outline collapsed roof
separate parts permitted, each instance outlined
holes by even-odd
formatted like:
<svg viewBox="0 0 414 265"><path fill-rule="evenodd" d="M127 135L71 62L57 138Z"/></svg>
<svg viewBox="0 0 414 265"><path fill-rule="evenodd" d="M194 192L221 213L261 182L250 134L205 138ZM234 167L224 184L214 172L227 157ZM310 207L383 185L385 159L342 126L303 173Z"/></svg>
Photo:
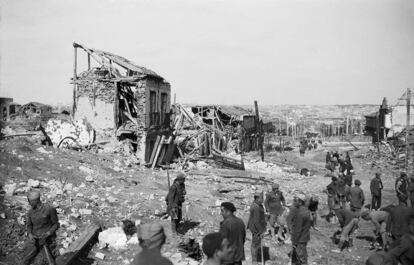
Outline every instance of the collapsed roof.
<svg viewBox="0 0 414 265"><path fill-rule="evenodd" d="M141 66L136 65L135 63L121 56L108 52L92 48L89 48L81 44L73 43L74 48L80 48L82 49L99 64L109 71L110 76L118 81L123 82L133 82L148 76L159 79L165 82L164 78L159 75L155 72L151 70ZM126 74L124 76L115 65L119 66L122 69L126 70Z"/></svg>

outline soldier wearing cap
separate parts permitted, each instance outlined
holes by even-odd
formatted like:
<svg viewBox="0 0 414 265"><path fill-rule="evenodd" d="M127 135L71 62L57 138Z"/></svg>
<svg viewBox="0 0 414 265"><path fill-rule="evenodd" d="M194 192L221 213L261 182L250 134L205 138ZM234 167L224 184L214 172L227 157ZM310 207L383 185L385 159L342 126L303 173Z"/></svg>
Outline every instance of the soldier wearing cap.
<svg viewBox="0 0 414 265"><path fill-rule="evenodd" d="M138 227L138 236L139 244L142 249L142 251L134 257L134 259L131 265L174 265L171 261L161 255L161 249L165 242L166 238L163 227L157 223L152 224L144 224Z"/></svg>
<svg viewBox="0 0 414 265"><path fill-rule="evenodd" d="M292 248L292 264L298 265L302 265L307 264L307 244L310 239L311 217L311 213L305 205L307 198L302 192L297 192L294 197L293 207L290 212L287 218L288 227L291 234Z"/></svg>
<svg viewBox="0 0 414 265"><path fill-rule="evenodd" d="M370 185L370 189L371 193L372 201L371 205L372 209L379 210L377 209L381 208L381 201L383 185L381 178L381 173L377 172L375 175L375 176L371 181Z"/></svg>
<svg viewBox="0 0 414 265"><path fill-rule="evenodd" d="M246 237L246 229L243 220L239 218L234 215L236 208L233 203L229 202L223 202L221 205L221 214L224 220L220 224L220 232L223 236L223 237L228 239L230 246L234 249L234 253L231 258L222 264L235 265L241 265L243 260L245 260L244 245Z"/></svg>
<svg viewBox="0 0 414 265"><path fill-rule="evenodd" d="M360 188L361 182L360 180L356 179L354 182L355 186L354 186L350 188L347 196L349 201L350 201L350 208L353 213L354 211L355 216L359 216L360 214L361 209L364 204L365 200L364 191Z"/></svg>
<svg viewBox="0 0 414 265"><path fill-rule="evenodd" d="M280 219L279 221L281 215L283 214L285 205L285 199L282 192L279 189L279 184L274 183L273 185L272 183L272 191L271 191L266 194L266 198L264 204L267 213L271 214L270 215L269 223L271 228L272 236L275 236L275 225L279 226L278 233L278 237L281 237L282 230L280 226L281 222Z"/></svg>
<svg viewBox="0 0 414 265"><path fill-rule="evenodd" d="M40 197L40 193L37 191L30 191L27 196L31 208L28 213L26 222L28 238L23 247L22 260L22 264L27 265L31 264L33 261L37 262L41 262L40 259L46 260L45 253L43 253L43 246L46 246L53 256L57 256L58 252L56 246L56 232L59 227L59 224L56 209L48 205L41 202ZM37 255L42 251L43 255Z"/></svg>
<svg viewBox="0 0 414 265"><path fill-rule="evenodd" d="M177 234L177 229L182 218L182 205L185 200L185 196L186 192L185 187L185 173L179 173L170 188L168 193L166 197L167 208L167 212L171 218L171 226L173 234Z"/></svg>
<svg viewBox="0 0 414 265"><path fill-rule="evenodd" d="M247 227L252 233L252 237L251 250L252 260L253 264L257 263L258 259L258 255L260 252L261 244L261 240L265 232L266 228L266 223L264 210L263 205L263 195L261 192L254 195L254 200L250 208L250 213ZM263 260L263 257L260 259Z"/></svg>

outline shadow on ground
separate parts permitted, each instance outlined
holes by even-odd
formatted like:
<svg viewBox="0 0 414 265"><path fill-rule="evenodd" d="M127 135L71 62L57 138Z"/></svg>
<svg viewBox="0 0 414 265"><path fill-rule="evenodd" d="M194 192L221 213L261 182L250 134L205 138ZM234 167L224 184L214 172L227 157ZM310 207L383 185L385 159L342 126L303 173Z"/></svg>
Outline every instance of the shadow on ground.
<svg viewBox="0 0 414 265"><path fill-rule="evenodd" d="M177 230L178 233L184 235L190 230L196 227L201 223L199 222L198 222L190 220L184 220L182 224L181 224Z"/></svg>

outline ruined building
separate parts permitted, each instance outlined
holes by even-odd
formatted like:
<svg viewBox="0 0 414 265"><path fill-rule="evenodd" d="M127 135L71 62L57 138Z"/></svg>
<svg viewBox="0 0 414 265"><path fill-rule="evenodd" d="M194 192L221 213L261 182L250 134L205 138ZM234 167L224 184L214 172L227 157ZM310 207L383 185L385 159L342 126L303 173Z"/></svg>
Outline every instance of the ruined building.
<svg viewBox="0 0 414 265"><path fill-rule="evenodd" d="M10 120L18 111L20 107L21 106L17 103L13 102L13 98L0 97L0 115L1 121L5 121L3 122Z"/></svg>
<svg viewBox="0 0 414 265"><path fill-rule="evenodd" d="M73 114L75 119L86 119L95 130L96 134L96 141L112 139L122 140L129 139L135 148L137 156L148 163L157 137L163 135L167 137L170 133L170 102L171 94L170 85L165 79L149 69L139 66L120 56L107 52L90 48L74 43L74 75L72 80L73 86ZM87 56L86 70L78 74L77 50L83 50Z"/></svg>

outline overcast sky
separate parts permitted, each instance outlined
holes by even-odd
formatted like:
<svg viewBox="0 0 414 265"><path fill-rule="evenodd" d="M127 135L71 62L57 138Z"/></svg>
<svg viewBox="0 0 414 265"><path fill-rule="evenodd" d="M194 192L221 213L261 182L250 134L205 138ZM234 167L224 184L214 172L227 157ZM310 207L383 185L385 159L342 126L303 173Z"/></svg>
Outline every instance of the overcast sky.
<svg viewBox="0 0 414 265"><path fill-rule="evenodd" d="M35 101L53 104L60 103L72 103L72 87L69 83L73 72L73 41L79 42L87 46L116 53L155 71L171 83L172 93L176 93L177 101L185 103L250 104L256 99L261 104L379 104L385 95L392 104L409 87L414 89L414 0L393 0L293 1L259 1L211 1L202 0L180 1L85 0L71 1L45 0L0 0L1 7L0 38L0 96L10 96L20 103ZM85 64L86 56L81 52L78 60Z"/></svg>

